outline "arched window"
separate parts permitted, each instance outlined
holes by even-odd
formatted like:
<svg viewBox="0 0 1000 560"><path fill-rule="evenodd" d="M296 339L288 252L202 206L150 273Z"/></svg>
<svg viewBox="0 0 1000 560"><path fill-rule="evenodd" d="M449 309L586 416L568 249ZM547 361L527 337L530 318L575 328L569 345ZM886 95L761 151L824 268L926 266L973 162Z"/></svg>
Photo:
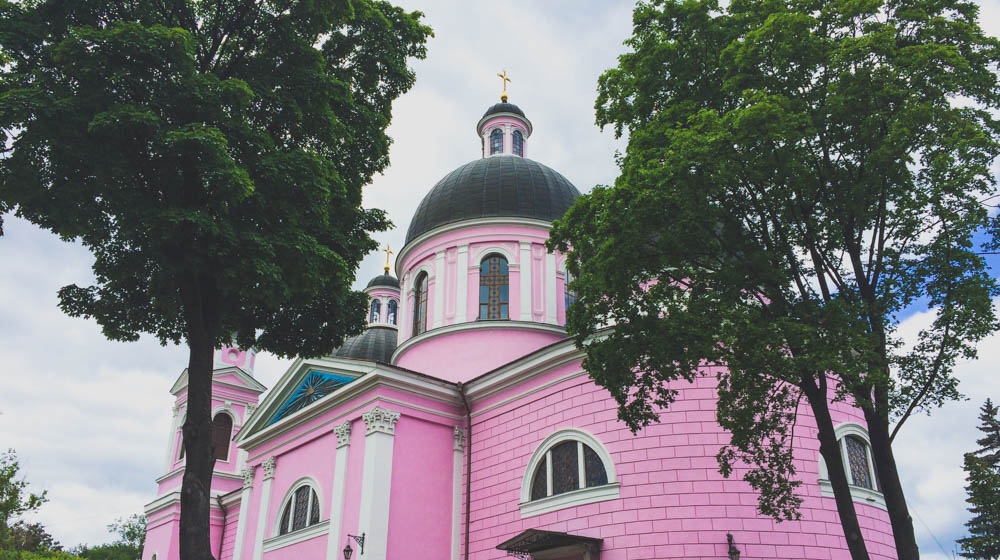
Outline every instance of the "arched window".
<svg viewBox="0 0 1000 560"><path fill-rule="evenodd" d="M564 429L550 436L537 448L528 464L522 484L521 502L520 506L522 517L544 513L571 506L617 498L620 494L612 460L602 444L590 434L578 429Z"/></svg>
<svg viewBox="0 0 1000 560"><path fill-rule="evenodd" d="M426 331L427 319L427 315L428 277L426 272L421 272L416 279L414 291L413 328L413 337Z"/></svg>
<svg viewBox="0 0 1000 560"><path fill-rule="evenodd" d="M232 435L233 419L228 413L220 412L213 418L212 425L212 443L215 449L215 454L216 460L223 461L227 461L229 453L230 443Z"/></svg>
<svg viewBox="0 0 1000 560"><path fill-rule="evenodd" d="M512 146L513 154L519 156L523 156L523 136L519 130L514 130L512 137Z"/></svg>
<svg viewBox="0 0 1000 560"><path fill-rule="evenodd" d="M851 496L854 501L886 509L884 497L879 488L878 479L871 453L871 446L868 434L862 425L850 422L835 426L835 432L840 448L844 469L850 486ZM833 497L832 485L829 479L829 470L821 454L819 460L819 483L822 495Z"/></svg>
<svg viewBox="0 0 1000 560"><path fill-rule="evenodd" d="M381 308L381 304L380 300L376 298L371 301L370 310L369 323L375 323L379 321Z"/></svg>
<svg viewBox="0 0 1000 560"><path fill-rule="evenodd" d="M320 503L317 493L313 487L306 482L295 486L286 500L282 512L277 534L282 535L319 523L320 519Z"/></svg>
<svg viewBox="0 0 1000 560"><path fill-rule="evenodd" d="M389 300L387 306L387 319L390 324L395 325L397 324L397 314L398 304L396 300Z"/></svg>
<svg viewBox="0 0 1000 560"><path fill-rule="evenodd" d="M482 260L480 268L479 320L505 320L509 318L509 272L507 260L502 256L493 253Z"/></svg>
<svg viewBox="0 0 1000 560"><path fill-rule="evenodd" d="M572 278L571 274L567 269L565 273L564 290L564 299L565 323L568 324L569 313L569 309L576 299L576 293L570 290L570 285Z"/></svg>
<svg viewBox="0 0 1000 560"><path fill-rule="evenodd" d="M503 149L503 133L501 129L494 129L490 135L490 155L498 153L502 153Z"/></svg>

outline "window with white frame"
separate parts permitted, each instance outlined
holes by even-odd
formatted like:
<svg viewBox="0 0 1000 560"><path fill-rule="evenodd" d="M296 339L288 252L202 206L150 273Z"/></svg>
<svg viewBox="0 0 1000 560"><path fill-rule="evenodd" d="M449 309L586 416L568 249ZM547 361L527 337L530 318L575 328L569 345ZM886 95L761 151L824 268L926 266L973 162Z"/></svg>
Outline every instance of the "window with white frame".
<svg viewBox="0 0 1000 560"><path fill-rule="evenodd" d="M567 507L617 498L619 493L613 462L601 442L587 432L576 429L565 429L552 434L539 445L528 464L522 485L520 509L523 517L544 513Z"/></svg>
<svg viewBox="0 0 1000 560"><path fill-rule="evenodd" d="M853 501L869 504L885 509L885 502L879 488L877 473L875 469L871 451L871 443L866 429L860 424L849 422L835 426L835 433L840 447L841 455ZM819 482L823 496L833 496L832 484L829 479L828 469L824 459L820 455L819 462Z"/></svg>
<svg viewBox="0 0 1000 560"><path fill-rule="evenodd" d="M318 494L309 482L301 482L293 487L286 499L281 511L280 521L277 530L277 535L283 535L319 523L321 515Z"/></svg>

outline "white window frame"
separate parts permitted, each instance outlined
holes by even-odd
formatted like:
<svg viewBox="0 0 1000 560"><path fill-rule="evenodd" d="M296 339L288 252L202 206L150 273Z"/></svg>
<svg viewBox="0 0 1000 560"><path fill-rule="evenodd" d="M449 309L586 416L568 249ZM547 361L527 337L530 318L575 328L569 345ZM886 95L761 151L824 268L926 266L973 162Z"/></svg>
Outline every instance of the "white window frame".
<svg viewBox="0 0 1000 560"><path fill-rule="evenodd" d="M620 498L620 487L612 458L602 443L590 433L576 428L565 428L557 431L549 436L539 444L530 459L523 475L519 507L522 519L570 507ZM531 487L535 472L543 460L547 459L547 486L550 493L552 486L552 472L551 449L557 445L567 441L576 441L578 445L578 461L580 489L553 495L531 501ZM602 486L585 487L585 482L583 444L589 447L598 455L603 464L608 482Z"/></svg>
<svg viewBox="0 0 1000 560"><path fill-rule="evenodd" d="M306 531L312 527L322 524L324 518L322 509L323 497L322 491L317 481L312 476L308 476L299 479L294 483L286 493L276 513L272 529L271 537L284 537L288 535L300 533ZM315 506L319 508L319 523L311 525L307 523L311 517L313 505L311 502L307 507L306 520L306 526L301 529L295 530L290 530L294 520L294 501L296 491L304 486L310 486L316 494L317 498ZM281 534L281 522L284 511L288 504L292 504L292 512L289 516L289 530L286 534Z"/></svg>
<svg viewBox="0 0 1000 560"><path fill-rule="evenodd" d="M850 467L845 440L847 436L854 436L863 441L866 447L866 455L869 467L869 474L874 486L878 486L872 455L872 446L867 430L860 424L853 422L846 422L835 427L835 433L840 451L852 498L854 502L870 505L887 511L884 495L878 490L855 485ZM820 454L819 459L819 478L818 482L823 496L828 497L834 497L832 485L829 479L829 471L824 459Z"/></svg>
<svg viewBox="0 0 1000 560"><path fill-rule="evenodd" d="M237 420L239 417L231 407L223 405L217 407L213 410L211 418L213 423L218 414L226 414L230 416L231 422L231 427L229 439L229 446L227 450L227 458L224 460L220 459L216 459L216 463L222 463L226 464L230 463L235 451L232 441L235 430L237 426Z"/></svg>

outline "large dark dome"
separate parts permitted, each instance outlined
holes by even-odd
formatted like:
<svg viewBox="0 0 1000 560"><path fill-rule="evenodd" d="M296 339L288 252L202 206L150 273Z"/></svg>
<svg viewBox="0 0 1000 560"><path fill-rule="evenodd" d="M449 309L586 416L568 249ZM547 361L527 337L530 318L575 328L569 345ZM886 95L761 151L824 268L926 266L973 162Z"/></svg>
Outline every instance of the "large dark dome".
<svg viewBox="0 0 1000 560"><path fill-rule="evenodd" d="M423 199L415 211L406 236L407 243L422 234L445 224L471 219L491 217L520 217L552 221L563 216L580 192L565 177L543 164L516 156L498 155L473 161L454 170L437 183Z"/></svg>
<svg viewBox="0 0 1000 560"><path fill-rule="evenodd" d="M342 346L333 352L333 356L361 359L389 363L397 344L397 332L396 328L380 327L371 327L360 335L345 340Z"/></svg>

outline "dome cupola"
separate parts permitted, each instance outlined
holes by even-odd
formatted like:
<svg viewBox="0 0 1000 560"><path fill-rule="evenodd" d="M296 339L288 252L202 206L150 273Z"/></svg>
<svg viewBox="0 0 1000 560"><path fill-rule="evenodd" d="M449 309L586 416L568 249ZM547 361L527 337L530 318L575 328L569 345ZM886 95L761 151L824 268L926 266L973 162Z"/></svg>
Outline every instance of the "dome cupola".
<svg viewBox="0 0 1000 560"><path fill-rule="evenodd" d="M506 90L506 84L511 81L505 71L496 75L503 79L504 89L501 95L501 102L494 105L487 110L477 124L476 131L482 142L482 154L483 158L501 155L511 155L525 158L527 139L532 133L532 125L523 112L517 105L508 102L508 96Z"/></svg>

